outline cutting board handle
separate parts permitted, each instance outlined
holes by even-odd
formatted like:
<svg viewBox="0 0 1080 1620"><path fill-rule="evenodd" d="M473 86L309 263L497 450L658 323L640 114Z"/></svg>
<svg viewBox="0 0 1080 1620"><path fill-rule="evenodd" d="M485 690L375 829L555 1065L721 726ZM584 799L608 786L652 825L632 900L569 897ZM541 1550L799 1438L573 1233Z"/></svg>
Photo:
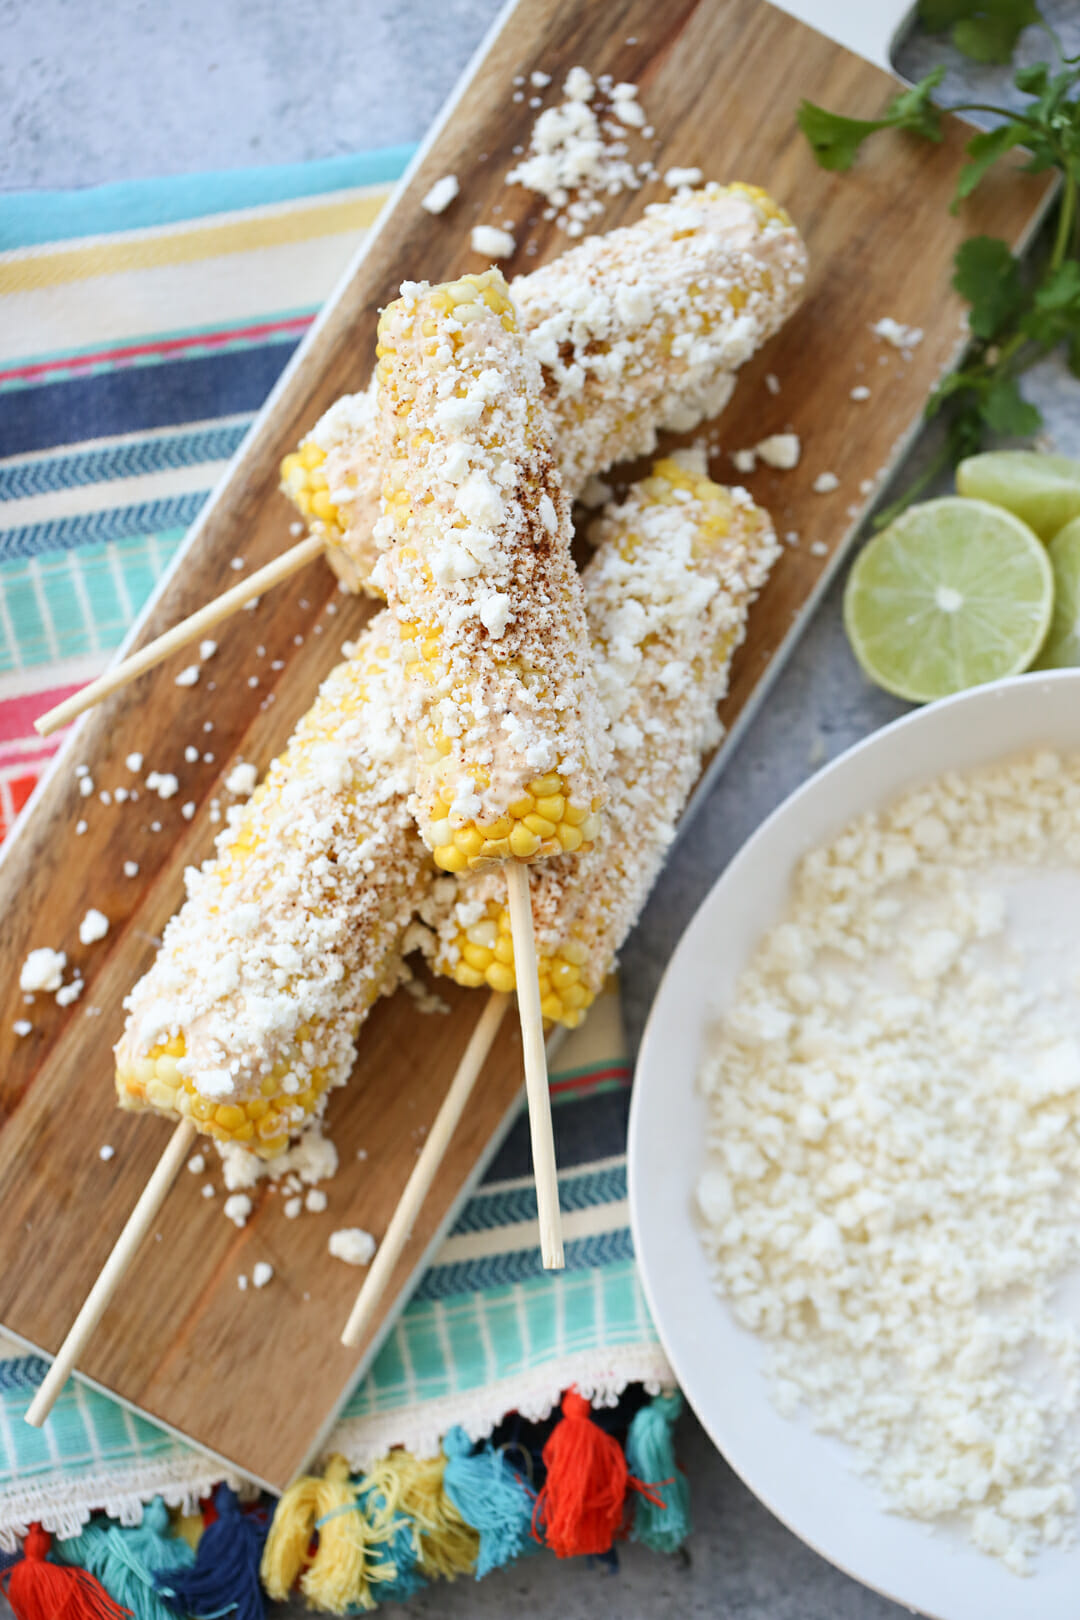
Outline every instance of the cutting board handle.
<svg viewBox="0 0 1080 1620"><path fill-rule="evenodd" d="M893 73L892 58L893 49L915 11L912 0L772 0L778 8L815 28L839 44L888 72Z"/></svg>

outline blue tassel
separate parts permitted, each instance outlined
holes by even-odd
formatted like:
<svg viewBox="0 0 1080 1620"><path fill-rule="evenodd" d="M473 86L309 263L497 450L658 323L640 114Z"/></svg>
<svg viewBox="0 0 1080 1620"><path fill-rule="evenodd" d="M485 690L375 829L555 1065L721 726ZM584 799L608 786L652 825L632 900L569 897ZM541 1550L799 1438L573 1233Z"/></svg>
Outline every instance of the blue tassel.
<svg viewBox="0 0 1080 1620"><path fill-rule="evenodd" d="M63 1563L84 1568L94 1575L112 1598L131 1612L135 1620L173 1620L173 1612L166 1606L154 1586L157 1573L191 1567L195 1555L186 1542L171 1535L168 1511L161 1499L156 1497L145 1511L141 1525L127 1529L103 1517L92 1519L78 1536L55 1541L52 1554Z"/></svg>
<svg viewBox="0 0 1080 1620"><path fill-rule="evenodd" d="M471 1441L463 1429L455 1425L443 1440L443 1450L448 1460L444 1477L444 1491L465 1521L481 1535L476 1572L477 1579L517 1558L531 1536L535 1494L500 1452L487 1445L474 1455Z"/></svg>
<svg viewBox="0 0 1080 1620"><path fill-rule="evenodd" d="M661 1395L639 1410L630 1423L626 1447L627 1462L634 1481L642 1488L637 1493L631 1538L656 1551L674 1554L691 1532L688 1480L674 1459L673 1429L683 1407L682 1396L677 1391L669 1395Z"/></svg>
<svg viewBox="0 0 1080 1620"><path fill-rule="evenodd" d="M404 1603L429 1584L419 1568L419 1547L412 1523L404 1514L397 1514L393 1524L393 1532L388 1541L379 1545L380 1560L393 1564L397 1570L393 1580L379 1580L372 1583L373 1594L379 1603L388 1602ZM382 1492L360 1484L357 1491L358 1501L369 1518L374 1522L380 1522L386 1506L386 1499Z"/></svg>
<svg viewBox="0 0 1080 1620"><path fill-rule="evenodd" d="M157 1575L157 1587L173 1611L196 1620L219 1620L226 1615L232 1620L266 1620L265 1598L259 1580L260 1561L269 1526L266 1512L242 1513L236 1494L224 1483L216 1490L214 1503L218 1518L202 1532L193 1567Z"/></svg>

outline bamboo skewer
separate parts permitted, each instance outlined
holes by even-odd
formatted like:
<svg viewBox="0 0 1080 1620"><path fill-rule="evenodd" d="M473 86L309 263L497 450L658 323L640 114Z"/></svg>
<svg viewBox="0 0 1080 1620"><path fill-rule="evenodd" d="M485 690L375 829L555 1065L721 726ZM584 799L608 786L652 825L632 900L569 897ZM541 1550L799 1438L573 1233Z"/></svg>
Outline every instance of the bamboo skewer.
<svg viewBox="0 0 1080 1620"><path fill-rule="evenodd" d="M342 1335L342 1343L353 1348L361 1343L411 1234L416 1219L426 1199L496 1037L511 999L508 994L492 992L476 1025L399 1202L355 1302Z"/></svg>
<svg viewBox="0 0 1080 1620"><path fill-rule="evenodd" d="M36 719L33 726L42 737L50 735L180 649L197 640L252 599L293 574L325 551L325 541L319 536L309 536L108 671L102 676Z"/></svg>
<svg viewBox="0 0 1080 1620"><path fill-rule="evenodd" d="M565 1266L545 1047L539 988L539 977L528 871L525 865L511 860L506 867L518 1003L524 1052L525 1077L543 1267L551 1271Z"/></svg>
<svg viewBox="0 0 1080 1620"><path fill-rule="evenodd" d="M25 1423L38 1428L44 1423L148 1231L196 1138L196 1126L185 1118L176 1127L165 1150L137 1202L25 1415Z"/></svg>

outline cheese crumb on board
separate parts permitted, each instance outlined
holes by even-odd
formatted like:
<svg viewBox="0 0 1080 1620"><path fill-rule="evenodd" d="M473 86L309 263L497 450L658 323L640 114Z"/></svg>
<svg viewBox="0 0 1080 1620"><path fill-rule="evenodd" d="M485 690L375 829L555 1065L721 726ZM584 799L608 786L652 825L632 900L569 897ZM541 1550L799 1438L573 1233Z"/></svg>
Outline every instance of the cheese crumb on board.
<svg viewBox="0 0 1080 1620"><path fill-rule="evenodd" d="M775 396L780 394L781 386L779 379L775 374L770 373L765 375L765 385L770 394Z"/></svg>
<svg viewBox="0 0 1080 1620"><path fill-rule="evenodd" d="M125 765L129 772L136 774L140 774L143 763L143 755L138 752L133 752L128 755L125 760Z"/></svg>
<svg viewBox="0 0 1080 1620"><path fill-rule="evenodd" d="M102 939L107 935L109 928L109 919L99 910L91 907L80 922L78 932L80 942L86 946Z"/></svg>
<svg viewBox="0 0 1080 1620"><path fill-rule="evenodd" d="M139 869L138 863L128 860L123 863L123 871L125 876L129 878L133 878L138 875Z"/></svg>
<svg viewBox="0 0 1080 1620"><path fill-rule="evenodd" d="M470 237L471 250L492 260L498 260L511 257L516 249L516 241L511 231L484 224L473 227Z"/></svg>
<svg viewBox="0 0 1080 1620"><path fill-rule="evenodd" d="M891 317L883 317L872 325L872 331L890 345L901 350L910 350L922 341L924 334L922 329L905 325Z"/></svg>
<svg viewBox="0 0 1080 1620"><path fill-rule="evenodd" d="M312 1188L307 1194L304 1202L308 1211L314 1213L322 1213L327 1207L328 1201L326 1193L320 1189Z"/></svg>
<svg viewBox="0 0 1080 1620"><path fill-rule="evenodd" d="M151 771L146 778L145 783L148 790L155 791L162 800L167 800L173 797L179 790L179 781L175 773L160 773L156 771Z"/></svg>
<svg viewBox="0 0 1080 1620"><path fill-rule="evenodd" d="M814 493L825 494L835 491L839 486L839 478L832 471L826 471L816 476L812 486Z"/></svg>
<svg viewBox="0 0 1080 1620"><path fill-rule="evenodd" d="M239 1274L237 1278L237 1286L240 1291L246 1291L248 1287L248 1279L246 1274Z"/></svg>
<svg viewBox="0 0 1080 1620"><path fill-rule="evenodd" d="M236 796L241 797L248 797L254 792L257 781L257 772L254 764L241 761L234 766L226 778L224 785L227 791Z"/></svg>
<svg viewBox="0 0 1080 1620"><path fill-rule="evenodd" d="M199 643L199 657L203 662L213 657L217 650L217 642L211 639L205 639Z"/></svg>
<svg viewBox="0 0 1080 1620"><path fill-rule="evenodd" d="M744 475L748 475L754 472L756 464L756 454L754 449L747 448L732 452L731 458L736 471Z"/></svg>
<svg viewBox="0 0 1080 1620"><path fill-rule="evenodd" d="M206 1169L206 1163L204 1155L200 1152L193 1155L187 1162L187 1169L194 1174L200 1174Z"/></svg>
<svg viewBox="0 0 1080 1620"><path fill-rule="evenodd" d="M103 1161L107 1162L113 1158L115 1154L115 1148L109 1144L104 1144L99 1149L99 1158Z"/></svg>
<svg viewBox="0 0 1080 1620"><path fill-rule="evenodd" d="M376 1243L373 1235L363 1229L356 1227L340 1229L331 1234L328 1243L329 1254L352 1266L367 1266L376 1252Z"/></svg>
<svg viewBox="0 0 1080 1620"><path fill-rule="evenodd" d="M199 664L193 664L184 668L175 678L175 685L182 687L193 687L199 680L201 672Z"/></svg>
<svg viewBox="0 0 1080 1620"><path fill-rule="evenodd" d="M421 201L421 208L433 215L441 215L459 193L459 183L455 175L446 175L435 181Z"/></svg>
<svg viewBox="0 0 1080 1620"><path fill-rule="evenodd" d="M234 1193L227 1198L224 1205L224 1214L239 1228L244 1227L253 1207L252 1200L244 1193Z"/></svg>
<svg viewBox="0 0 1080 1620"><path fill-rule="evenodd" d="M801 446L799 436L793 433L781 433L768 436L755 446L757 456L767 465L780 470L790 470L797 466L800 458Z"/></svg>
<svg viewBox="0 0 1080 1620"><path fill-rule="evenodd" d="M14 1032L18 1037L23 1038L27 1036L32 1032L33 1026L29 1020L21 1019L15 1021L12 1027Z"/></svg>
<svg viewBox="0 0 1080 1620"><path fill-rule="evenodd" d="M298 1196L293 1196L284 1202L283 1209L285 1216L290 1219L294 1219L299 1217L302 1211L303 1205L303 1200Z"/></svg>
<svg viewBox="0 0 1080 1620"><path fill-rule="evenodd" d="M61 988L63 974L67 961L64 951L56 951L48 947L40 947L30 951L20 970L19 986L24 993L53 992Z"/></svg>
<svg viewBox="0 0 1080 1620"><path fill-rule="evenodd" d="M76 979L58 989L55 997L58 1006L65 1007L76 1002L84 989L84 981L80 979Z"/></svg>
<svg viewBox="0 0 1080 1620"><path fill-rule="evenodd" d="M667 170L663 177L665 186L673 190L698 186L703 182L703 174L701 169L696 167L672 167Z"/></svg>
<svg viewBox="0 0 1080 1620"><path fill-rule="evenodd" d="M260 1289L268 1285L274 1276L274 1271L272 1265L265 1261L257 1261L253 1267L251 1279L255 1288Z"/></svg>
<svg viewBox="0 0 1080 1620"><path fill-rule="evenodd" d="M84 835L88 829L88 823L84 820L79 820L76 824L75 829L75 833L78 837Z"/></svg>
<svg viewBox="0 0 1080 1620"><path fill-rule="evenodd" d="M714 1282L741 1325L766 1340L765 1370L775 1405L852 1447L852 1466L879 1489L890 1510L957 1530L1016 1573L1026 1573L1039 1550L1073 1538L1080 1457L1080 1327L1062 1294L1080 1264L1075 1142L1080 1132L1080 1016L1075 921L1080 900L1080 758L1043 751L965 775L951 773L856 821L800 862L786 916L762 939L715 1030L699 1078L708 1109L707 1161L695 1191L701 1234Z"/></svg>
<svg viewBox="0 0 1080 1620"><path fill-rule="evenodd" d="M871 397L871 390L865 385L857 385L850 390L850 400L857 402L864 402Z"/></svg>

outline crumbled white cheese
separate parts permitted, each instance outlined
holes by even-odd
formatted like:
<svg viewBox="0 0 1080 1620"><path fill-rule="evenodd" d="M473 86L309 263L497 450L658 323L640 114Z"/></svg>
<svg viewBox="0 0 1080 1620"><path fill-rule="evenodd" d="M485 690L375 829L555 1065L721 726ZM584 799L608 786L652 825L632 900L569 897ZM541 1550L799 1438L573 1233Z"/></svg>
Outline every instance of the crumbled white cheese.
<svg viewBox="0 0 1080 1620"><path fill-rule="evenodd" d="M239 1274L237 1278L237 1286L240 1291L246 1291L248 1287L248 1277L244 1274Z"/></svg>
<svg viewBox="0 0 1080 1620"><path fill-rule="evenodd" d="M857 385L850 390L850 400L857 402L863 402L867 400L871 397L871 389L865 385Z"/></svg>
<svg viewBox="0 0 1080 1620"><path fill-rule="evenodd" d="M84 820L79 820L75 826L75 833L78 837L84 835L88 829L88 823Z"/></svg>
<svg viewBox="0 0 1080 1620"><path fill-rule="evenodd" d="M168 800L176 794L179 788L179 781L175 773L160 773L156 771L151 771L146 778L145 784L148 790L155 791L162 800Z"/></svg>
<svg viewBox="0 0 1080 1620"><path fill-rule="evenodd" d="M774 396L779 394L781 390L781 385L778 378L775 374L770 373L765 375L765 385L768 391Z"/></svg>
<svg viewBox="0 0 1080 1620"><path fill-rule="evenodd" d="M421 201L421 207L433 215L441 214L457 196L460 188L456 175L445 175L436 181L429 189Z"/></svg>
<svg viewBox="0 0 1080 1620"><path fill-rule="evenodd" d="M99 1158L103 1161L109 1161L115 1156L115 1148L109 1144L103 1144L99 1150Z"/></svg>
<svg viewBox="0 0 1080 1620"><path fill-rule="evenodd" d="M199 656L202 661L206 661L213 657L217 650L217 642L211 639L204 639L199 644Z"/></svg>
<svg viewBox="0 0 1080 1620"><path fill-rule="evenodd" d="M89 776L80 777L78 784L80 795L86 798L92 796L95 790L93 779Z"/></svg>
<svg viewBox="0 0 1080 1620"><path fill-rule="evenodd" d="M20 970L19 986L22 991L31 994L38 991L53 992L60 989L67 960L64 951L56 951L48 947L40 947L30 951Z"/></svg>
<svg viewBox="0 0 1080 1620"><path fill-rule="evenodd" d="M811 555L818 557L825 557L828 553L828 546L824 541L816 540L811 543L809 549Z"/></svg>
<svg viewBox="0 0 1080 1620"><path fill-rule="evenodd" d="M85 945L89 945L102 939L107 935L109 928L109 919L99 910L95 908L90 908L81 921L78 930L80 942Z"/></svg>
<svg viewBox="0 0 1080 1620"><path fill-rule="evenodd" d="M257 782L257 772L254 764L241 761L236 764L225 779L225 787L228 792L239 797L247 797L253 793Z"/></svg>
<svg viewBox="0 0 1080 1620"><path fill-rule="evenodd" d="M801 452L800 438L795 433L779 433L767 437L759 442L756 447L756 453L761 460L771 467L782 470L789 470L798 465Z"/></svg>
<svg viewBox="0 0 1080 1620"><path fill-rule="evenodd" d="M143 755L138 752L132 752L125 758L125 765L129 772L136 774L141 773L143 762Z"/></svg>
<svg viewBox="0 0 1080 1620"><path fill-rule="evenodd" d="M184 751L184 758L187 763L196 763L199 758L199 750L192 745L187 745Z"/></svg>
<svg viewBox="0 0 1080 1620"><path fill-rule="evenodd" d="M815 478L812 487L815 493L823 494L835 491L839 486L839 478L832 471L824 471Z"/></svg>
<svg viewBox="0 0 1080 1620"><path fill-rule="evenodd" d="M201 1196L205 1199L209 1199L215 1197L215 1189L212 1183L205 1183L201 1189Z"/></svg>
<svg viewBox="0 0 1080 1620"><path fill-rule="evenodd" d="M685 187L699 186L703 180L703 174L700 168L694 167L672 167L667 170L663 177L665 186L673 190Z"/></svg>
<svg viewBox="0 0 1080 1620"><path fill-rule="evenodd" d="M252 1272L252 1283L256 1289L260 1289L268 1285L274 1276L274 1271L272 1265L265 1261L257 1261L254 1266Z"/></svg>
<svg viewBox="0 0 1080 1620"><path fill-rule="evenodd" d="M21 1019L15 1021L12 1026L15 1034L22 1039L27 1036L32 1032L33 1026L29 1020Z"/></svg>
<svg viewBox="0 0 1080 1620"><path fill-rule="evenodd" d="M65 1007L74 1003L80 996L84 988L84 981L80 979L75 979L57 990L55 999L58 1006Z"/></svg>
<svg viewBox="0 0 1080 1620"><path fill-rule="evenodd" d="M200 678L201 670L199 664L192 664L184 668L175 678L175 684L180 687L193 687Z"/></svg>
<svg viewBox="0 0 1080 1620"><path fill-rule="evenodd" d="M205 1157L201 1152L197 1152L187 1161L187 1167L190 1172L194 1174L200 1174L205 1170L206 1164Z"/></svg>
<svg viewBox="0 0 1080 1620"><path fill-rule="evenodd" d="M310 1213L321 1213L327 1208L328 1200L325 1192L317 1188L312 1188L305 1197L305 1206Z"/></svg>
<svg viewBox="0 0 1080 1620"><path fill-rule="evenodd" d="M233 1221L238 1228L243 1228L252 1210L253 1206L251 1198L244 1193L235 1193L225 1200L224 1211L227 1218Z"/></svg>
<svg viewBox="0 0 1080 1620"><path fill-rule="evenodd" d="M352 1266L367 1266L376 1252L376 1243L372 1234L360 1228L344 1228L336 1231L330 1235L328 1244L329 1254Z"/></svg>
<svg viewBox="0 0 1080 1620"><path fill-rule="evenodd" d="M753 473L756 465L756 455L753 449L747 448L733 452L731 458L737 472L745 475Z"/></svg>
<svg viewBox="0 0 1080 1620"><path fill-rule="evenodd" d="M287 1218L292 1219L298 1218L302 1212L303 1202L299 1196L293 1196L285 1201L283 1207L284 1213Z"/></svg>
<svg viewBox="0 0 1080 1620"><path fill-rule="evenodd" d="M184 819L189 821L193 819L197 808L196 804L192 801L187 801L181 808L181 814Z"/></svg>
<svg viewBox="0 0 1080 1620"><path fill-rule="evenodd" d="M492 260L498 260L511 257L516 249L516 242L512 232L496 227L482 224L473 227L470 236L470 245L473 252Z"/></svg>
<svg viewBox="0 0 1080 1620"><path fill-rule="evenodd" d="M872 332L894 347L903 350L909 350L920 343L924 335L923 330L917 327L907 326L891 317L884 317L872 325Z"/></svg>

